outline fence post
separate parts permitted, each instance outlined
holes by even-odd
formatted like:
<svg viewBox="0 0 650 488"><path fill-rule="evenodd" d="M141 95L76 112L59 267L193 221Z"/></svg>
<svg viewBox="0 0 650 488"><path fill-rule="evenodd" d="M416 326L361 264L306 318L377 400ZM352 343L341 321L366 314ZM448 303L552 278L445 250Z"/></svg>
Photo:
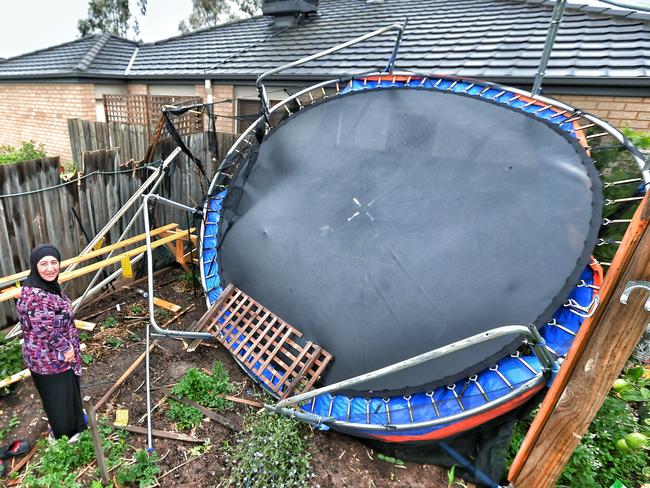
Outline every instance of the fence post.
<svg viewBox="0 0 650 488"><path fill-rule="evenodd" d="M83 399L84 406L88 417L88 425L91 432L94 447L98 466L103 484L107 485L110 483L106 466L104 452L96 421L95 412L90 396L85 396Z"/></svg>

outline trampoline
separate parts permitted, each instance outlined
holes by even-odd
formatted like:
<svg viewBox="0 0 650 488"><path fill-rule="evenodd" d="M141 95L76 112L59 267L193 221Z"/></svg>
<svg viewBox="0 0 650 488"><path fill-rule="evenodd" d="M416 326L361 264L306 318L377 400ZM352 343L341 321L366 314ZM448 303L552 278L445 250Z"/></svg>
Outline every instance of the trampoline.
<svg viewBox="0 0 650 488"><path fill-rule="evenodd" d="M317 343L332 354L335 360L321 376L317 390L281 400L273 409L324 429L331 428L357 436L408 444L443 439L477 427L522 405L551 381L584 321L596 310L603 271L592 255L603 220L603 187L590 153L584 114L560 102L497 84L448 76L383 72L319 83L288 97L263 114L237 141L220 166L202 212L200 269L208 307L217 300L227 284L233 284L302 332L302 340ZM241 366L255 379L256 375L235 355Z"/></svg>

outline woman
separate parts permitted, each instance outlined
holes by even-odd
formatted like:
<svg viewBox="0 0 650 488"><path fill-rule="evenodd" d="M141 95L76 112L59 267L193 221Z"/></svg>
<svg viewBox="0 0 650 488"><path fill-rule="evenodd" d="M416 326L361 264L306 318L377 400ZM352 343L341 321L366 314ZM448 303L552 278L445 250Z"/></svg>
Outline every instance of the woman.
<svg viewBox="0 0 650 488"><path fill-rule="evenodd" d="M81 358L79 350L79 339L74 324L74 318L70 301L63 293L58 282L61 255L53 245L40 245L33 249L30 256L30 274L24 282L16 307L20 322L24 341L22 351L25 364L30 369L32 378L41 398L53 435L57 439L64 435L71 439L86 428L80 393Z"/></svg>

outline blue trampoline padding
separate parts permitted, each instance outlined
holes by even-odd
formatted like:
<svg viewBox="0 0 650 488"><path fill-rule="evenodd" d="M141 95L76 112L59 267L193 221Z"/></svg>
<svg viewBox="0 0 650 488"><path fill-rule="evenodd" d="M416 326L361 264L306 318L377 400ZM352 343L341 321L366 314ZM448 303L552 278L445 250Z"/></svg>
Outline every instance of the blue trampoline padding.
<svg viewBox="0 0 650 488"><path fill-rule="evenodd" d="M204 210L204 217L202 233L201 260L202 273L204 280L204 288L209 304L213 303L223 291L220 281L217 256L217 250L218 244L217 240L218 224L223 201L227 193L227 189L209 199Z"/></svg>

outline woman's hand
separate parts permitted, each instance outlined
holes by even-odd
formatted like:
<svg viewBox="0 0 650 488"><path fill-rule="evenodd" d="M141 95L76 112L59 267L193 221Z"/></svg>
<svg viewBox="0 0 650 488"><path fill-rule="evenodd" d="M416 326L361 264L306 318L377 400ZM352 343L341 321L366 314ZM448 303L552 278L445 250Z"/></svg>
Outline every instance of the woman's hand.
<svg viewBox="0 0 650 488"><path fill-rule="evenodd" d="M64 361L67 362L74 362L75 356L74 350L72 346L71 346L69 350L64 353Z"/></svg>

